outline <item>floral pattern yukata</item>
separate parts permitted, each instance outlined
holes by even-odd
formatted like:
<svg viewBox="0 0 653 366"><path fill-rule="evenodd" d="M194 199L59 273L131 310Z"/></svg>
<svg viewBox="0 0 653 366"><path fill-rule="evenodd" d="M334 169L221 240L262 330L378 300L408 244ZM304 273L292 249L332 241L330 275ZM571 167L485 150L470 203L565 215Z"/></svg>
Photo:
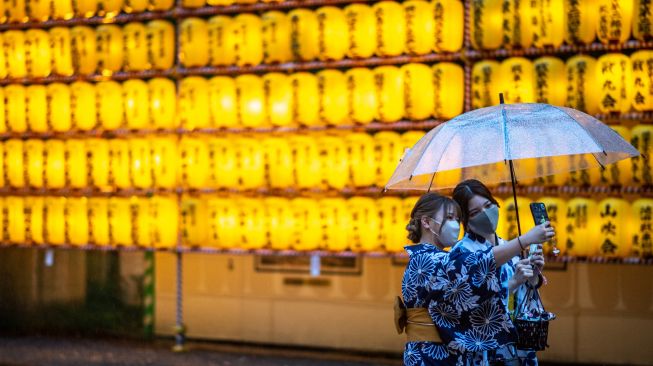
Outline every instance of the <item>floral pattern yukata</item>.
<svg viewBox="0 0 653 366"><path fill-rule="evenodd" d="M515 330L503 304L500 279L500 267L497 267L491 248L482 251L468 252L470 251L445 252L430 244L418 244L405 247L409 255L409 262L404 274L402 285L402 295L407 308L427 308L443 342L407 342L404 353L404 362L405 366L468 365L473 364L474 355L487 350L492 350L514 343L516 336Z"/></svg>

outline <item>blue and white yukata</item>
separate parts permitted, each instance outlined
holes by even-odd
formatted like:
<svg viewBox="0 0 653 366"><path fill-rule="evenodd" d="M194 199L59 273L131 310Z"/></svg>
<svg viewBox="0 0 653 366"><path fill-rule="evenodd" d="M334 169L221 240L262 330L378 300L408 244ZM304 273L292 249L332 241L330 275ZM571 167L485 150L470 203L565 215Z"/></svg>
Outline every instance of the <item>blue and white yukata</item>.
<svg viewBox="0 0 653 366"><path fill-rule="evenodd" d="M473 365L475 355L487 350L499 349L516 342L516 332L504 305L500 280L501 270L497 265L491 248L482 251L468 252L470 251L445 252L430 244L418 244L405 247L409 255L409 262L405 271L402 286L402 293L404 302L408 308L427 308L443 343L427 342L406 342L404 354L404 365L411 366L455 365Z"/></svg>

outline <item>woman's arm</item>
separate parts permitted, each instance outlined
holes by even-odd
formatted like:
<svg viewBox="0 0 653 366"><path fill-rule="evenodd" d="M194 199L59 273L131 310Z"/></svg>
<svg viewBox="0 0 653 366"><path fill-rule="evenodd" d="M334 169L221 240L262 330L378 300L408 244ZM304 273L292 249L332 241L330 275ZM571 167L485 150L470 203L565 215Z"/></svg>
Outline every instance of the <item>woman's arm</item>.
<svg viewBox="0 0 653 366"><path fill-rule="evenodd" d="M528 232L521 236L509 241L503 245L496 246L492 248L496 263L499 266L504 264L509 261L512 257L516 256L529 245L534 244L541 243L549 240L555 236L555 231L548 221L546 223L536 226Z"/></svg>

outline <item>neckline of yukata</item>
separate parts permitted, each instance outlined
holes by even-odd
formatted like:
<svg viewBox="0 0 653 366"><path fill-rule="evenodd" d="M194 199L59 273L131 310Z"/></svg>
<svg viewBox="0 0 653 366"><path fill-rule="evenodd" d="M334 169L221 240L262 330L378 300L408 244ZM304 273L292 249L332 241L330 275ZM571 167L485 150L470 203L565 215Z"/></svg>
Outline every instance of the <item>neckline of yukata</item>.
<svg viewBox="0 0 653 366"><path fill-rule="evenodd" d="M445 251L439 248L435 245L430 243L423 242L405 246L404 248L408 254L410 256L421 253L434 251L437 252L443 252Z"/></svg>

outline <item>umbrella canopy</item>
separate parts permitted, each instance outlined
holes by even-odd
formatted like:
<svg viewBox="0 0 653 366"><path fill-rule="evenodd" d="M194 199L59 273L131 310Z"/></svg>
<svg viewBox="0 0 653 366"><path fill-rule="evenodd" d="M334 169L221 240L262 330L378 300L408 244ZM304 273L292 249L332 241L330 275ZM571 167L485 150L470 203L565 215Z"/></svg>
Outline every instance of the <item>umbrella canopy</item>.
<svg viewBox="0 0 653 366"><path fill-rule="evenodd" d="M424 190L452 188L462 180L474 178L483 180L487 185L511 181L511 169L507 162L513 161L516 180L527 179L585 169L600 167L639 155L638 151L612 129L588 114L569 108L533 103L519 104L504 104L470 111L440 125L429 132L406 153L387 184L385 189Z"/></svg>

